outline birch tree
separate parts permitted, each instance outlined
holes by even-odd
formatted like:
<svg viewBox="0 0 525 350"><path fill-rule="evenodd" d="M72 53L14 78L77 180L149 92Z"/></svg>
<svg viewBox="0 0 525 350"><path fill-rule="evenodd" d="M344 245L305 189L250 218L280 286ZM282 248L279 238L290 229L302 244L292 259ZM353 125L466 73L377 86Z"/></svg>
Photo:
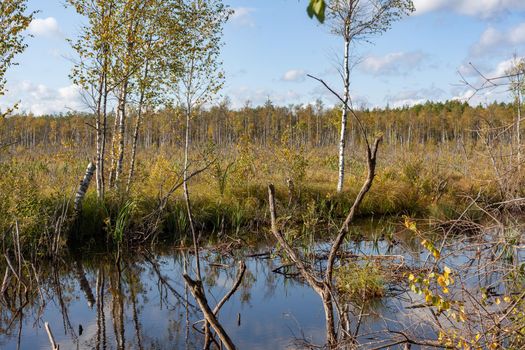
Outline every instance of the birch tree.
<svg viewBox="0 0 525 350"><path fill-rule="evenodd" d="M345 160L346 134L349 111L348 106L352 106L350 92L351 45L356 42L369 39L373 36L381 34L388 30L394 22L414 11L412 0L332 0L326 3L326 17L331 29L331 33L343 39L343 60L340 74L343 81L343 103L340 127L338 173L337 191L341 193L343 189L345 170ZM312 13L319 17L316 13L321 13L325 10L319 7L319 11Z"/></svg>
<svg viewBox="0 0 525 350"><path fill-rule="evenodd" d="M144 106L148 104L153 96L160 94L161 80L157 63L167 54L163 49L163 38L159 28L167 14L166 7L174 2L158 0L68 0L75 8L77 12L88 19L88 23L81 28L81 34L78 40L72 44L79 57L71 75L75 83L83 88L86 103L91 107L95 115L96 141L97 189L98 197L103 199L106 186L106 150L108 143L108 116L111 99L116 99L116 110L110 147L111 161L109 169L108 188L116 188L120 183L124 168L125 140L127 121L132 97L137 99L137 121L134 128L130 168L126 189L130 188L135 165L136 147Z"/></svg>
<svg viewBox="0 0 525 350"><path fill-rule="evenodd" d="M0 97L4 96L6 91L5 87L6 83L5 74L10 67L17 64L14 60L15 56L23 52L27 46L24 42L25 37L24 32L31 22L34 16L35 12L27 13L27 7L26 0L2 0L0 3ZM13 110L16 106L8 109L4 112L0 111L0 117L3 118Z"/></svg>
<svg viewBox="0 0 525 350"><path fill-rule="evenodd" d="M95 115L96 149L95 163L96 167L96 185L98 198L103 200L105 191L105 153L107 141L108 103L109 97L114 88L112 84L111 69L114 60L113 51L117 31L119 27L115 17L116 7L116 0L68 0L69 4L73 6L78 13L87 19L87 24L81 27L79 38L75 41L70 40L72 48L77 52L79 59L74 65L70 76L74 83L83 89L83 97L86 104L91 108Z"/></svg>
<svg viewBox="0 0 525 350"><path fill-rule="evenodd" d="M222 28L232 12L219 0L190 0L185 3L184 10L179 13L180 17L173 24L171 32L174 42L168 45L175 48L177 44L182 46L180 52L175 52L171 66L173 70L172 78L173 84L177 87L176 96L185 118L185 136L183 182L184 195L194 247L196 259L196 281L192 280L187 274L183 275L194 296L197 300L207 300L202 284L199 256L199 244L192 217L190 195L188 187L189 171L190 132L191 120L197 111L210 101L223 85L224 77L219 58L222 41ZM228 349L235 348L220 325L213 321L212 315L206 312L207 303L201 306L206 316L205 328L211 326L225 343ZM182 28L182 44L180 33Z"/></svg>
<svg viewBox="0 0 525 350"><path fill-rule="evenodd" d="M191 222L191 210L188 187L190 136L190 122L196 111L206 103L219 91L223 84L224 76L219 58L222 41L222 29L230 14L229 9L218 0L192 0L185 3L185 9L179 13L179 17L172 16L175 20L169 30L173 41L169 43L169 47L182 46L180 51L174 51L170 65L172 71L171 78L176 90L176 98L183 111L186 123L185 128L184 166L183 172L184 192L188 209L188 214ZM190 224L193 235L195 239L195 228Z"/></svg>
<svg viewBox="0 0 525 350"><path fill-rule="evenodd" d="M159 46L153 43L158 43L159 39L156 33L158 22L164 10L163 2L158 0L124 0L119 5L119 21L125 29L120 32L120 36L116 42L115 50L116 56L113 72L117 89L117 104L112 146L112 163L109 181L111 186L118 186L123 170L125 146L125 134L128 116L129 97L133 90L146 88L145 83L151 81L147 78L151 72L149 68L154 55Z"/></svg>
<svg viewBox="0 0 525 350"><path fill-rule="evenodd" d="M157 0L154 4L150 5L149 10L145 15L143 12L143 27L144 25L142 44L138 54L141 58L140 68L135 71L133 78L135 82L134 97L137 102L136 111L136 119L133 131L131 151L126 189L127 194L130 191L134 175L139 134L145 111L152 110L155 105L162 105L168 97L169 72L176 75L177 67L181 66L175 58L174 50L180 46L170 47L167 43L174 43L181 38L181 25L176 25L178 16L181 11L181 1L169 1Z"/></svg>
<svg viewBox="0 0 525 350"><path fill-rule="evenodd" d="M509 86L514 98L516 106L515 131L516 152L516 161L518 170L521 170L522 155L521 152L521 123L522 119L523 97L523 92L525 89L525 59L521 58L519 60L516 56L513 58L512 67L506 73L509 77L510 82Z"/></svg>

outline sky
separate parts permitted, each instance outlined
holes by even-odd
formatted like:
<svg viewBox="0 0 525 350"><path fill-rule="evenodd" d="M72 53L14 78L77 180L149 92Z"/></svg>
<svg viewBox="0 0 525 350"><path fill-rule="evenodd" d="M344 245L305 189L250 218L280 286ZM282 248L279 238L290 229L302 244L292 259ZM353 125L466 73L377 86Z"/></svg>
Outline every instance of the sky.
<svg viewBox="0 0 525 350"><path fill-rule="evenodd" d="M476 105L509 100L512 94L504 88L475 91L483 82L482 76L491 77L503 75L511 66L513 58L525 56L525 0L414 0L415 13L397 22L384 34L370 38L370 42L359 42L352 46L351 96L354 106L368 108L410 106L419 103L457 99ZM225 85L217 99L228 97L233 108L240 108L249 102L253 106L264 104L269 98L274 104L283 106L313 103L319 99L329 106L337 100L319 83L305 76L311 74L323 79L337 91L342 91L342 82L337 72L342 58L343 42L341 38L332 34L329 27L309 18L306 13L308 0L224 0L235 12L224 28L224 45L221 58L226 75ZM27 39L28 49L17 58L18 65L7 71L8 93L0 98L0 110L19 102L19 111L40 115L86 109L80 96L79 88L73 85L69 77L75 55L66 39L75 39L84 20L70 8L64 6L64 0L28 0L29 10L40 10L27 31L33 36ZM470 86L462 82L462 77L466 78Z"/></svg>

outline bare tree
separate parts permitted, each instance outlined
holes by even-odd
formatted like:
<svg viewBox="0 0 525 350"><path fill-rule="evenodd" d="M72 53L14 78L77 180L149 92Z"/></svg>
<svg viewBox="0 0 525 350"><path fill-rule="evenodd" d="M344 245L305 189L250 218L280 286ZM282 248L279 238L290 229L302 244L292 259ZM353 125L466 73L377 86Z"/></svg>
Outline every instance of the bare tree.
<svg viewBox="0 0 525 350"><path fill-rule="evenodd" d="M331 244L326 267L320 276L311 265L306 263L301 256L289 242L287 242L284 236L277 226L277 218L274 189L273 185L269 185L268 189L269 197L269 205L271 220L271 231L281 246L296 266L302 276L321 298L323 303L325 313L327 342L331 348L336 346L341 340L353 342L352 335L347 331L342 331L342 339L339 339L335 324L334 309L337 310L337 313L342 321L344 330L349 329L348 319L345 314L346 310L340 308L339 304L335 297L335 290L333 280L333 274L336 261L340 248L348 233L350 224L352 223L361 204L372 185L376 174L377 154L378 148L383 136L377 136L372 145L369 141L367 133L360 119L350 106L345 102L343 97L340 96L321 79L308 75L312 78L321 83L341 101L345 107L355 119L359 126L359 129L365 141L366 148L367 174L366 178L359 192L354 200L353 204L345 220Z"/></svg>

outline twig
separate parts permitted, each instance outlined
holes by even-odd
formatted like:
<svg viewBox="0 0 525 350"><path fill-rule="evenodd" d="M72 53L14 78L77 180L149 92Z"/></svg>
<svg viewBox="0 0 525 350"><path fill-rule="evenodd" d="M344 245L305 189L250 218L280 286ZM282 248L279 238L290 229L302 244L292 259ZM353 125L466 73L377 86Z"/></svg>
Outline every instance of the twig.
<svg viewBox="0 0 525 350"><path fill-rule="evenodd" d="M52 350L59 350L59 346L56 342L48 322L45 322L45 328L49 338L50 343L51 343Z"/></svg>

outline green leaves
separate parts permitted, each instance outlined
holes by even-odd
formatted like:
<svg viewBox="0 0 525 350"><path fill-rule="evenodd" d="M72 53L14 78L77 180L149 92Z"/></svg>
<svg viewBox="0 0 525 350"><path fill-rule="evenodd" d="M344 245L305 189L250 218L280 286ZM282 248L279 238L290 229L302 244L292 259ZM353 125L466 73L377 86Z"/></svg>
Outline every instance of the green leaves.
<svg viewBox="0 0 525 350"><path fill-rule="evenodd" d="M310 18L312 18L315 16L320 23L324 23L325 17L326 4L324 0L310 0L310 4L307 8L307 13Z"/></svg>
<svg viewBox="0 0 525 350"><path fill-rule="evenodd" d="M27 13L27 7L26 0L1 0L0 3L0 96L4 96L6 82L5 75L9 67L17 64L14 61L15 56L23 52L26 47L24 40L27 35L25 31L34 17L35 12ZM0 118L6 116L13 108L7 110L0 114Z"/></svg>

